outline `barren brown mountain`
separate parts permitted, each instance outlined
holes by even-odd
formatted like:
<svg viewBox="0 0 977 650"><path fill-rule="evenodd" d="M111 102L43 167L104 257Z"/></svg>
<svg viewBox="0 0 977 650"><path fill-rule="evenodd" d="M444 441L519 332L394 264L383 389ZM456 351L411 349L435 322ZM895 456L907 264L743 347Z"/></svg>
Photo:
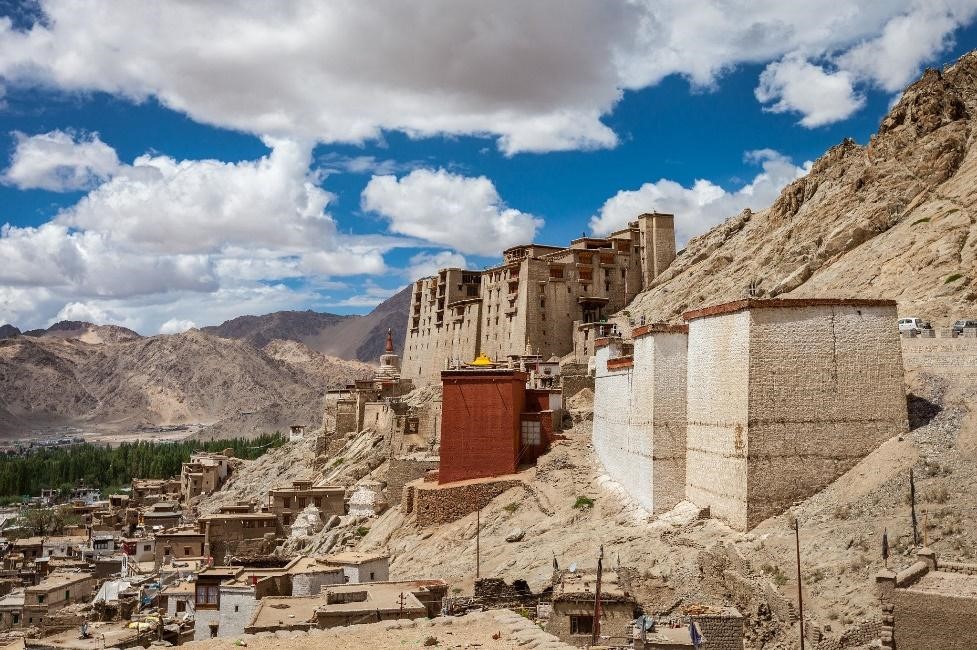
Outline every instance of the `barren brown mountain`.
<svg viewBox="0 0 977 650"><path fill-rule="evenodd" d="M242 339L260 348L275 340L289 340L303 343L312 349L329 356L372 363L382 354L387 328L392 329L394 334L395 351L400 352L405 338L407 317L410 300L410 288L406 287L383 302L366 315L358 316L346 316L310 311L284 311L258 316L240 316L216 326L203 327L202 331L226 338Z"/></svg>
<svg viewBox="0 0 977 650"><path fill-rule="evenodd" d="M227 420L235 421L241 431L226 426L221 431L230 435L249 435L280 428L298 420L315 427L321 419L321 398L327 388L344 385L371 372L366 364L329 358L294 342L276 342L265 352L245 342L221 338L194 329L182 334L132 338L111 328L88 326L74 329L85 334L80 338L18 336L0 341L0 435L20 436L35 427L62 424L94 426L109 430L128 430L147 425L195 423L214 425Z"/></svg>
<svg viewBox="0 0 977 650"><path fill-rule="evenodd" d="M931 69L906 90L865 147L846 139L817 160L808 174L787 186L773 206L755 213L748 210L690 241L669 269L628 308L634 318L675 319L681 312L709 304L743 298L751 284L758 283L760 295L881 297L898 299L901 314L925 317L940 323L977 312L977 228L973 204L977 195L977 149L974 145L974 125L977 118L977 53L970 53L942 72Z"/></svg>

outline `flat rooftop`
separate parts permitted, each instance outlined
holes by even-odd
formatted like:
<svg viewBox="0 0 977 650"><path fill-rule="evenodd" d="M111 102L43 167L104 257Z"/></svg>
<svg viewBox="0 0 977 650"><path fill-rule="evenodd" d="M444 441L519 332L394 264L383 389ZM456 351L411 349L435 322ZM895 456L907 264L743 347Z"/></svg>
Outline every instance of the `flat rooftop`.
<svg viewBox="0 0 977 650"><path fill-rule="evenodd" d="M332 564L359 564L384 559L389 559L390 555L388 552L364 552L348 551L325 556L325 562Z"/></svg>
<svg viewBox="0 0 977 650"><path fill-rule="evenodd" d="M977 576L961 573L945 571L929 571L904 591L935 595L950 596L964 598L977 599Z"/></svg>
<svg viewBox="0 0 977 650"><path fill-rule="evenodd" d="M734 313L747 310L819 307L890 307L895 308L898 304L893 300L842 298L798 298L794 299L746 299L724 303L686 312L682 316L688 321L714 316Z"/></svg>
<svg viewBox="0 0 977 650"><path fill-rule="evenodd" d="M52 589L72 584L86 580L94 580L94 575L89 573L52 573L38 584L30 587L27 587L25 591L35 592L38 591L48 591Z"/></svg>

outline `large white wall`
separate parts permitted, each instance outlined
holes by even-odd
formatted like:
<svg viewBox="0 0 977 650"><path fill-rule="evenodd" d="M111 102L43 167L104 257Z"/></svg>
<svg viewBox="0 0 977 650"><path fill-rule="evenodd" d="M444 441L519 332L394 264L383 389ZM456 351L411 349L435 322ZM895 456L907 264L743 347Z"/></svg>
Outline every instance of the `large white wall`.
<svg viewBox="0 0 977 650"><path fill-rule="evenodd" d="M606 472L648 513L658 513L668 510L684 497L685 445L685 381L686 335L682 333L658 333L637 337L634 342L633 367L608 370L608 358L620 356L620 344L616 341L597 350L593 428L593 442L596 453Z"/></svg>
<svg viewBox="0 0 977 650"><path fill-rule="evenodd" d="M689 323L687 498L738 529L747 530L827 486L885 440L907 430L903 371L895 305L843 304L830 305L797 303L795 307L754 305L749 310L696 317Z"/></svg>
<svg viewBox="0 0 977 650"><path fill-rule="evenodd" d="M749 527L790 507L793 502L809 496L824 488L889 438L908 430L903 367L895 306L841 305L751 310L749 405Z"/></svg>
<svg viewBox="0 0 977 650"><path fill-rule="evenodd" d="M689 323L687 379L687 441L686 498L700 506L709 506L711 515L739 528L746 528L748 391L749 361L749 312L740 312L695 320Z"/></svg>

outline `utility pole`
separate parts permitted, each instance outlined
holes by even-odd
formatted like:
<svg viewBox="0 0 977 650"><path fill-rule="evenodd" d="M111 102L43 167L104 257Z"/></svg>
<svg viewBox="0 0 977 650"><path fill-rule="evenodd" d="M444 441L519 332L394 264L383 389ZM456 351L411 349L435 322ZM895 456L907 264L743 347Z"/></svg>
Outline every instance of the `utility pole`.
<svg viewBox="0 0 977 650"><path fill-rule="evenodd" d="M480 505L477 501L476 506L476 554L476 582L480 577Z"/></svg>
<svg viewBox="0 0 977 650"><path fill-rule="evenodd" d="M596 645L599 637L600 631L601 601L602 570L603 550L603 545L601 545L597 565L597 569L595 589L595 594L594 613L592 629L592 638L591 645Z"/></svg>
<svg viewBox="0 0 977 650"><path fill-rule="evenodd" d="M914 547L919 547L919 541L916 510L916 496L913 470L910 467L909 474L910 495L911 509L911 518Z"/></svg>
<svg viewBox="0 0 977 650"><path fill-rule="evenodd" d="M800 557L799 534L799 521L796 517L794 522L795 532L796 549L797 565L797 581L800 630L800 650L804 650L805 645L804 624L802 584Z"/></svg>

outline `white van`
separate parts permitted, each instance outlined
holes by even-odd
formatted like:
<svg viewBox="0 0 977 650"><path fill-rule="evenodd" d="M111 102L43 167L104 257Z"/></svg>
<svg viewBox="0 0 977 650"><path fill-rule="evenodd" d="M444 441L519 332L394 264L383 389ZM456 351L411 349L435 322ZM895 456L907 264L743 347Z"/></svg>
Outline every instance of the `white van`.
<svg viewBox="0 0 977 650"><path fill-rule="evenodd" d="M931 329L931 324L917 317L908 317L899 319L898 326L900 333L907 332L918 334L925 329Z"/></svg>

